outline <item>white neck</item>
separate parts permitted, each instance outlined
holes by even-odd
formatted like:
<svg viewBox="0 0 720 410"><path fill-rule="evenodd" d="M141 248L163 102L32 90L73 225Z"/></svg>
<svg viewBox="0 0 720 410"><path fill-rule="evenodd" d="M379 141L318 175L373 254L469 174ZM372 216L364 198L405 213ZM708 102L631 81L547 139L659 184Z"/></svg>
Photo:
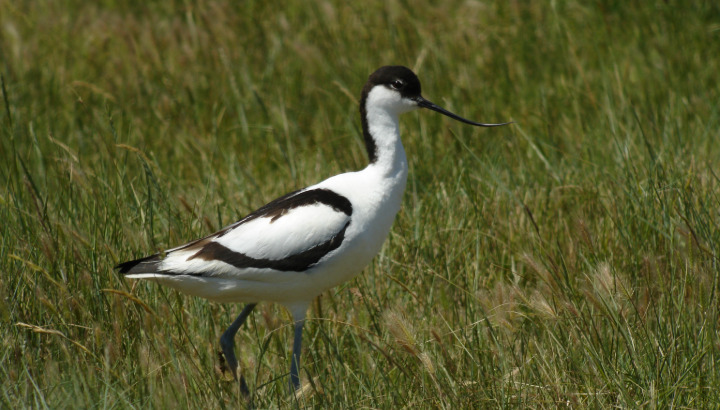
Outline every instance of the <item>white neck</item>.
<svg viewBox="0 0 720 410"><path fill-rule="evenodd" d="M403 100L399 93L391 91L383 86L376 86L365 93L362 99L360 112L363 117L363 130L370 159L369 169L373 169L385 178L401 178L403 187L407 174L408 167L406 155L400 138L399 123L399 115L418 107Z"/></svg>
<svg viewBox="0 0 720 410"><path fill-rule="evenodd" d="M398 118L398 114L390 112L387 109L375 108L371 104L367 109L367 118L368 130L375 143L376 160L368 166L380 172L384 177L391 178L395 178L400 177L404 180L407 175L408 167L406 155L400 137Z"/></svg>

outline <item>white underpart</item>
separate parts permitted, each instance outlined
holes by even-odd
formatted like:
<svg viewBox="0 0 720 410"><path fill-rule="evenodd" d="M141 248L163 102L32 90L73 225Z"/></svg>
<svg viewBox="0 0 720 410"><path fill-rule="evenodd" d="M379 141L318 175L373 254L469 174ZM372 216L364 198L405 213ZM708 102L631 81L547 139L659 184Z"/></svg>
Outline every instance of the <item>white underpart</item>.
<svg viewBox="0 0 720 410"><path fill-rule="evenodd" d="M368 95L366 103L368 127L377 147L377 160L360 171L337 175L305 189L329 189L347 198L353 206L351 217L324 204L296 208L271 223L269 218L259 218L245 223L215 240L223 246L255 258L280 259L324 242L336 234L350 221L341 245L318 261L314 266L303 272L287 272L256 268L240 269L220 261L206 261L199 258L187 260L194 252L185 251L181 248L168 254L162 265L163 269L185 272L212 271L211 275L199 276L148 274L126 275L131 278L151 278L186 293L221 302L250 302L269 301L285 304L295 316L300 314L317 295L359 274L379 251L387 236L400 207L408 173L407 158L400 139L398 119L399 114L418 108L414 102L401 98L400 93L377 85Z"/></svg>

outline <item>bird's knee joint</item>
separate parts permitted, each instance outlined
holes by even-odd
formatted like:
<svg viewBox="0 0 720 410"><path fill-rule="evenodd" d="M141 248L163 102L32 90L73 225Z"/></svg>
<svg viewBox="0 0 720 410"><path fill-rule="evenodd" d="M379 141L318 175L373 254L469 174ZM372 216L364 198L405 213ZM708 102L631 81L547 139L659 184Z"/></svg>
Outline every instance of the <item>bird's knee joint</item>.
<svg viewBox="0 0 720 410"><path fill-rule="evenodd" d="M234 347L234 340L233 338L228 336L228 335L223 334L220 338L220 344L223 349L232 348Z"/></svg>

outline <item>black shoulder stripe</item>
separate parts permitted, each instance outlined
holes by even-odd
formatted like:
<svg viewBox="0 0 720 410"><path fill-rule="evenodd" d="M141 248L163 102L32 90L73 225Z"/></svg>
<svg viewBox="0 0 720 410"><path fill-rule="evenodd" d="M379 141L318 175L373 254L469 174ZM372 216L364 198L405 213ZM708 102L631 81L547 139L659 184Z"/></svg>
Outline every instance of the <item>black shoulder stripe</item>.
<svg viewBox="0 0 720 410"><path fill-rule="evenodd" d="M347 198L328 189L313 189L311 190L291 193L275 200L260 208L243 219L243 222L260 217L270 217L272 223L290 210L299 207L320 203L331 207L337 211L342 212L349 216L352 214L352 205Z"/></svg>
<svg viewBox="0 0 720 410"><path fill-rule="evenodd" d="M277 260L250 257L242 253L234 251L216 242L210 242L187 260L198 258L207 261L217 260L227 263L240 269L249 268L267 268L282 271L288 271L301 272L307 270L319 261L323 256L336 249L341 245L344 239L344 233L351 222L347 222L343 229L327 241L323 243L299 253ZM196 275L202 276L203 272Z"/></svg>

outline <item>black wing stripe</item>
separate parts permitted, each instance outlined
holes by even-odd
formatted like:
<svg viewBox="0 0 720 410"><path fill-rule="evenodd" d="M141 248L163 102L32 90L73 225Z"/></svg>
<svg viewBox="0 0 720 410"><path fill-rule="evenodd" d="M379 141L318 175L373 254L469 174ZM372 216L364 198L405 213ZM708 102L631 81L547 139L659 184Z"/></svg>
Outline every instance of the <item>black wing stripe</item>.
<svg viewBox="0 0 720 410"><path fill-rule="evenodd" d="M247 216L240 221L243 223L259 217L270 217L272 222L278 219L294 208L311 205L319 203L332 207L336 211L344 213L349 216L352 214L352 205L347 198L328 189L314 189L306 191L296 191L279 198L265 205Z"/></svg>
<svg viewBox="0 0 720 410"><path fill-rule="evenodd" d="M323 256L336 249L341 245L344 239L344 233L351 222L347 222L343 229L330 239L323 243L299 253L277 260L251 257L239 252L234 251L216 242L210 242L187 260L198 258L207 261L222 261L240 269L249 268L267 268L282 271L288 271L301 272L307 270L319 261ZM204 273L190 274L203 277Z"/></svg>

